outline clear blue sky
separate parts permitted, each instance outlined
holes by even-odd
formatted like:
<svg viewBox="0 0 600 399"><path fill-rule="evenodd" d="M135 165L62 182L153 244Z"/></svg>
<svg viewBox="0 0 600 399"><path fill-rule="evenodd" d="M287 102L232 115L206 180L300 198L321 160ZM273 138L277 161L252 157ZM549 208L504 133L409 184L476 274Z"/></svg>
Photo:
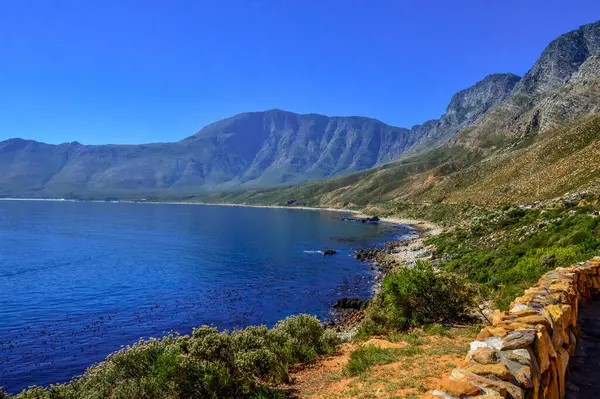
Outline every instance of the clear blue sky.
<svg viewBox="0 0 600 399"><path fill-rule="evenodd" d="M550 41L563 33L600 18L600 0L507 0L501 1L391 0L0 0L0 138L21 137L53 143L78 140L83 143L135 143L178 140L191 135L206 124L241 112L279 108L296 112L370 116L394 125L409 127L442 114L452 94L469 86L491 72L525 73Z"/></svg>

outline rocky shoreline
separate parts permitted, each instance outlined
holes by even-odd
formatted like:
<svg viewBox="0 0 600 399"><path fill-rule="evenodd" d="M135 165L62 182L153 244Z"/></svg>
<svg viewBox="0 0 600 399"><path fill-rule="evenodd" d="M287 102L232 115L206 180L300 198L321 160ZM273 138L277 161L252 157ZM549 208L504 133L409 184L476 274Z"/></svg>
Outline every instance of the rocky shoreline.
<svg viewBox="0 0 600 399"><path fill-rule="evenodd" d="M357 216L356 218L345 218L341 220L357 220L361 222L377 222L382 221L390 223L406 225L412 227L414 236L406 239L387 242L383 248L359 249L354 252L354 257L360 262L371 263L371 269L375 274L376 283L374 287L374 295L379 290L381 282L385 276L395 269L401 267L413 267L418 260L435 260L435 247L425 244L425 239L430 236L439 234L442 230L440 227L427 222L399 219L378 219ZM331 319L327 324L343 333L352 333L364 317L370 300L365 300L357 298L343 298L335 303L331 311Z"/></svg>

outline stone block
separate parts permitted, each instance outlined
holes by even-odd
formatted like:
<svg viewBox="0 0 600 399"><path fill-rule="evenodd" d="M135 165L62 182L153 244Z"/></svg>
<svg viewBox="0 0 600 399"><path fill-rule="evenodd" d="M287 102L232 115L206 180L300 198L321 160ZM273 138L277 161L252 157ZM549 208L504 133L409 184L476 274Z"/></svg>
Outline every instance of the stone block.
<svg viewBox="0 0 600 399"><path fill-rule="evenodd" d="M512 332L503 338L500 348L502 350L520 349L529 347L535 340L537 331L532 329L528 329L526 330L516 330Z"/></svg>
<svg viewBox="0 0 600 399"><path fill-rule="evenodd" d="M482 365L499 363L500 359L496 350L490 347L482 347L477 349L470 353L470 358L475 362Z"/></svg>
<svg viewBox="0 0 600 399"><path fill-rule="evenodd" d="M438 385L437 389L450 395L459 398L477 396L483 393L482 389L468 382L455 380L449 378L445 378Z"/></svg>
<svg viewBox="0 0 600 399"><path fill-rule="evenodd" d="M552 325L545 317L538 314L539 315L535 315L520 317L513 320L514 322L531 326L543 325L544 326L550 331L552 331Z"/></svg>
<svg viewBox="0 0 600 399"><path fill-rule="evenodd" d="M477 336L476 340L482 341L488 338L493 337L502 337L506 336L509 332L505 329L500 327L484 327Z"/></svg>
<svg viewBox="0 0 600 399"><path fill-rule="evenodd" d="M564 398L565 388L565 382L566 372L569 360L569 355L567 351L562 347L557 353L556 363L557 379L558 379L559 395L562 398Z"/></svg>
<svg viewBox="0 0 600 399"><path fill-rule="evenodd" d="M514 377L507 365L502 363L498 363L496 364L473 364L468 367L466 371L482 376L493 376L505 381L513 381Z"/></svg>
<svg viewBox="0 0 600 399"><path fill-rule="evenodd" d="M542 373L549 368L551 359L556 357L556 353L554 348L552 344L552 341L545 327L541 326L541 328L538 328L537 339L534 346L534 350L539 367Z"/></svg>
<svg viewBox="0 0 600 399"><path fill-rule="evenodd" d="M570 356L574 356L576 352L576 349L577 339L571 328L570 328L568 332L569 335L568 352Z"/></svg>
<svg viewBox="0 0 600 399"><path fill-rule="evenodd" d="M498 392L502 396L507 396L513 399L525 399L524 390L509 382L489 378L475 374L463 369L454 369L452 372L452 378L462 381L472 382L473 383L483 387L485 389L491 389Z"/></svg>

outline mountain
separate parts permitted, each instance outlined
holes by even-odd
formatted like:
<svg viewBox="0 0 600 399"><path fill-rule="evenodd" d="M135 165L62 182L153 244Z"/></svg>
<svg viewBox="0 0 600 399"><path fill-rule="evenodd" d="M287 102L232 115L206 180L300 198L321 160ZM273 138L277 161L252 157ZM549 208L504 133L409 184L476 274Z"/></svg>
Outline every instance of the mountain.
<svg viewBox="0 0 600 399"><path fill-rule="evenodd" d="M331 117L315 114L299 114L278 110L240 114L209 125L194 135L178 142L137 145L86 146L76 143L52 145L17 138L0 143L0 196L118 198L158 197L163 198L192 197L220 200L281 203L342 204L349 202L388 201L457 201L492 202L529 200L539 194L545 196L591 183L596 175L594 163L564 164L587 151L595 155L596 120L600 107L600 21L563 35L550 43L524 78L509 73L489 75L473 86L454 95L442 117L408 129L390 126L377 120L363 117ZM530 184L532 179L543 181L545 189L538 188L542 183ZM545 158L555 160L558 164L549 163Z"/></svg>
<svg viewBox="0 0 600 399"><path fill-rule="evenodd" d="M600 167L596 161L600 155L600 21L564 35L551 43L528 73L518 82L506 97L441 144L417 154L406 153L393 162L365 171L331 179L283 188L246 191L209 198L218 201L282 204L292 202L305 205L340 206L352 203L365 205L369 203L430 203L434 202L495 204L528 203L582 190L600 190Z"/></svg>
<svg viewBox="0 0 600 399"><path fill-rule="evenodd" d="M364 170L390 162L405 153L412 153L443 142L505 99L520 80L513 74L496 74L487 77L473 86L454 95L444 115L438 120L433 120L409 129L390 126L377 120L364 117L331 117L315 114L302 115L279 110L245 113L208 125L196 134L179 142L138 145L83 145L77 142L51 145L28 140L12 139L0 143L0 196L101 198L182 197L209 191L224 191L290 184L338 176Z"/></svg>

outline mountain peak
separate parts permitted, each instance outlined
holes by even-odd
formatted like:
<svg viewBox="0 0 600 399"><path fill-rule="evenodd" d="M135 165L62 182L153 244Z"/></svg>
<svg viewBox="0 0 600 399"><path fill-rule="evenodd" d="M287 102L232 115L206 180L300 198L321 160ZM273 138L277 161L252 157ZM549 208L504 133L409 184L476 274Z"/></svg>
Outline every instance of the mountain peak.
<svg viewBox="0 0 600 399"><path fill-rule="evenodd" d="M511 73L497 73L488 75L472 86L453 95L445 115L446 119L451 119L453 123L462 127L473 122L480 116L488 110L506 99L521 79L519 76Z"/></svg>
<svg viewBox="0 0 600 399"><path fill-rule="evenodd" d="M562 35L550 43L543 51L540 57L529 72L524 76L515 89L515 92L536 93L557 87L567 82L570 78L591 55L600 52L600 21L583 26L578 29Z"/></svg>

